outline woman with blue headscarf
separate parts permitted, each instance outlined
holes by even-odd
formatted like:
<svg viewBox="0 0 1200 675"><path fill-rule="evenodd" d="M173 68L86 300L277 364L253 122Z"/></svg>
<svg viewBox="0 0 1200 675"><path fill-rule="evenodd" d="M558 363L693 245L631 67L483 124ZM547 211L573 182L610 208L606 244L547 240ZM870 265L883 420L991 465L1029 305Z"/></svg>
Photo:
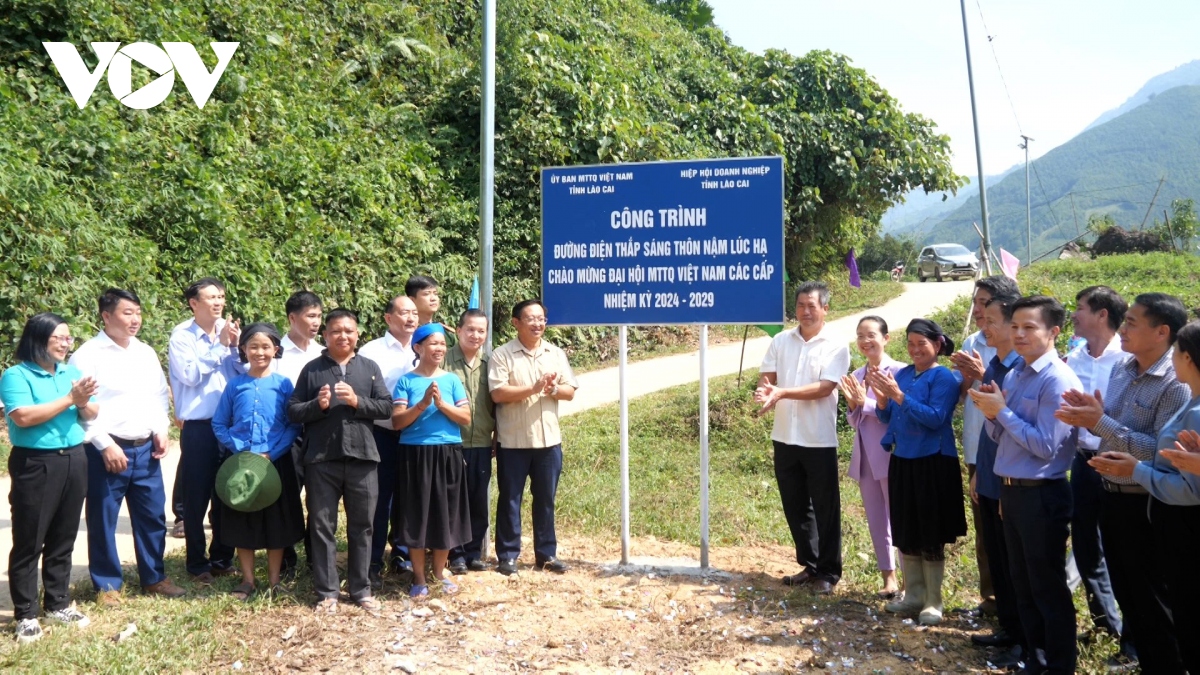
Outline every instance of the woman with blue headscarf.
<svg viewBox="0 0 1200 675"><path fill-rule="evenodd" d="M404 500L400 537L411 553L414 572L414 584L409 597L421 598L429 595L425 574L425 550L433 550L433 576L441 582L442 593L454 594L459 588L451 579L443 578L449 550L470 541L472 537L465 477L465 466L459 428L470 424L470 411L464 385L457 376L441 369L447 349L445 332L439 323L421 325L413 335L412 346L419 359L417 367L398 381L394 391L393 426L401 431L396 496Z"/></svg>

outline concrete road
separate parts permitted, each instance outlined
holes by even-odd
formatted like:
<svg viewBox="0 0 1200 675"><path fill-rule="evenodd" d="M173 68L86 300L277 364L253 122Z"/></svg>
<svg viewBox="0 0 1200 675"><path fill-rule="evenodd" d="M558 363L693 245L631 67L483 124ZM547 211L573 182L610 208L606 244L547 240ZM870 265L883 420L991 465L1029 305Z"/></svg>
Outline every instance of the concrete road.
<svg viewBox="0 0 1200 675"><path fill-rule="evenodd" d="M972 281L906 284L905 292L882 307L838 319L828 325L839 339L849 342L854 339L858 319L868 314L877 314L885 319L892 330L900 329L912 318L926 315L972 290ZM643 361L629 365L628 378L631 398L699 380L699 353L694 352ZM562 404L565 415L616 402L619 397L618 369L614 367L580 374L580 389L574 401ZM12 545L10 508L7 498L0 501L0 617L12 618L12 604L7 575L9 553ZM739 342L709 348L709 375L713 377L738 372L742 346ZM119 521L117 537L123 563L129 568L135 564L133 538L127 509L123 507ZM86 527L82 520L73 555L72 582L88 579L87 564ZM757 368L766 352L771 338L763 336L751 339L746 343L745 364L747 368ZM173 443L162 467L169 500L180 454L177 443ZM183 540L167 537L167 552L183 547ZM9 479L0 476L0 496L9 493Z"/></svg>

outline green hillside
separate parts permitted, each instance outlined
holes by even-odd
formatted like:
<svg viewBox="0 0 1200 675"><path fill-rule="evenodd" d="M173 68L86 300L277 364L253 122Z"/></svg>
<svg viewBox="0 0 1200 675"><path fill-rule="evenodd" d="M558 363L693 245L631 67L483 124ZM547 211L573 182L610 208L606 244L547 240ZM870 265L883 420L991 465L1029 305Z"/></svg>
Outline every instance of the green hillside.
<svg viewBox="0 0 1200 675"><path fill-rule="evenodd" d="M1110 214L1125 228L1140 226L1161 179L1165 177L1150 222L1177 198L1200 198L1200 85L1172 88L1122 116L1083 133L1035 161L1041 184L1032 176L1032 222L1034 257L1086 231L1090 214ZM1024 172L1018 170L987 191L992 241L1024 259L1026 243L1026 200ZM970 223L980 221L978 202L969 202L956 209L927 231L926 242L953 241L976 247L979 241Z"/></svg>
<svg viewBox="0 0 1200 675"><path fill-rule="evenodd" d="M448 315L464 306L477 260L481 21L475 4L448 0L376 3L341 0L154 0L134 6L95 0L28 0L6 4L0 35L0 345L10 344L27 315L50 308L86 325L93 321L95 295L107 284L134 287L148 302L147 335L156 345L185 311L178 292L190 279L211 273L228 280L231 311L242 317L282 319L282 301L295 287L308 286L334 304L361 310L369 333L381 330L379 311L409 273L427 272L443 281ZM833 52L752 54L732 45L716 27L690 28L644 2L613 0L512 0L499 3L496 168L496 306L539 292L539 167L712 156L785 155L788 262L794 279L835 263L866 236L893 200L918 184L946 190L957 185L948 162L948 142L925 117L907 114L868 74ZM198 109L179 80L164 104L149 110L130 110L115 100L102 79L86 109L78 110L40 42L74 43L91 69L96 66L88 41L192 42L210 70L216 62L208 41L242 43L206 107ZM134 90L150 81L149 71L135 64Z"/></svg>

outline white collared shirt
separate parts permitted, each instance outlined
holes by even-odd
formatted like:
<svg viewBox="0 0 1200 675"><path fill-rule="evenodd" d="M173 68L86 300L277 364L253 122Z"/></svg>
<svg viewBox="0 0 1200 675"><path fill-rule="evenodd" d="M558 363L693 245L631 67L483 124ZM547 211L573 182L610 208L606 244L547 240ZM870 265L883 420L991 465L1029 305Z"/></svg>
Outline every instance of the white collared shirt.
<svg viewBox="0 0 1200 675"><path fill-rule="evenodd" d="M760 368L761 373L776 373L777 387L792 388L824 381L837 382L849 372L850 360L848 345L832 339L824 327L810 340L804 340L798 327L778 333L773 339ZM836 387L828 396L815 400L781 400L776 404L772 439L785 444L807 447L838 447L836 426L838 393Z"/></svg>
<svg viewBox="0 0 1200 675"><path fill-rule="evenodd" d="M393 395L397 383L401 377L415 369L416 354L412 348L411 337L408 345L404 345L388 331L381 337L371 341L364 345L358 350L358 354L377 363L384 377L384 381L389 395ZM376 425L389 430L394 430L390 419L374 421Z"/></svg>
<svg viewBox="0 0 1200 675"><path fill-rule="evenodd" d="M1087 343L1081 344L1067 354L1066 363L1079 378L1083 388L1083 393L1092 394L1098 389L1102 396L1107 396L1109 383L1114 365L1123 361L1127 354L1122 350L1119 336L1115 334L1099 357L1092 357L1089 352ZM1079 448L1091 451L1099 450L1101 438L1080 427L1078 441Z"/></svg>
<svg viewBox="0 0 1200 675"><path fill-rule="evenodd" d="M297 382L300 373L305 365L322 354L324 347L315 340L310 340L306 350L302 350L291 340L290 335L285 335L280 342L283 350L281 358L277 359L272 363L274 371L290 380L294 386Z"/></svg>
<svg viewBox="0 0 1200 675"><path fill-rule="evenodd" d="M975 465L980 435L984 425L985 418L982 412L976 407L972 398L968 395L964 401L962 443L964 460L969 465ZM985 370L997 354L997 349L988 345L981 331L977 331L966 338L961 346L961 350L969 354L974 351L979 353ZM982 381L977 380L972 383L971 389L979 390Z"/></svg>
<svg viewBox="0 0 1200 675"><path fill-rule="evenodd" d="M167 381L158 357L153 348L133 337L126 349L118 345L103 331L85 343L71 356L69 363L77 367L83 375L95 377L99 387L95 399L99 406L97 418L85 423L85 440L102 451L114 444L114 437L131 440L157 434L166 440L169 426L168 412L169 406Z"/></svg>

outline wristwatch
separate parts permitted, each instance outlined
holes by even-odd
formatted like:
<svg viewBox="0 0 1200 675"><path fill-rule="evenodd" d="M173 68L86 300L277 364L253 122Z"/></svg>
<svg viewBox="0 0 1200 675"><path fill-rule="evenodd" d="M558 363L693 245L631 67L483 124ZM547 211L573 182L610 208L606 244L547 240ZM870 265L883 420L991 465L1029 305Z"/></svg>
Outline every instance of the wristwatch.
<svg viewBox="0 0 1200 675"><path fill-rule="evenodd" d="M551 388L549 395L550 397L554 397L557 393L559 389L559 387L557 383Z"/></svg>

